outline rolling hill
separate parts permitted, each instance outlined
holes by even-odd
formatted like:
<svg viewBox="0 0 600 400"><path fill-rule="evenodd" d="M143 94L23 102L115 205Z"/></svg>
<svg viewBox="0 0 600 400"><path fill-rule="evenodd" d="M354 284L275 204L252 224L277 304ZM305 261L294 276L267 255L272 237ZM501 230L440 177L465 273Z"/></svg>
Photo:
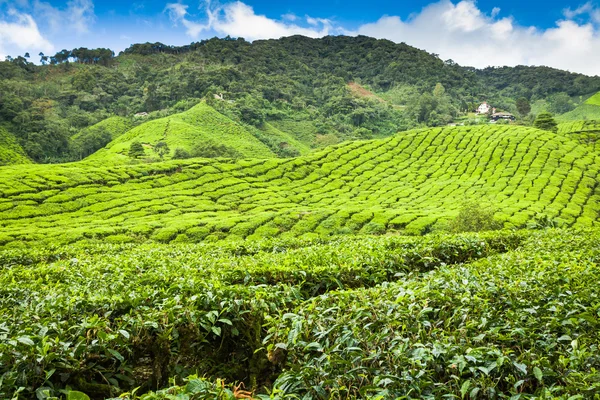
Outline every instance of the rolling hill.
<svg viewBox="0 0 600 400"><path fill-rule="evenodd" d="M31 162L21 147L17 142L15 138L4 128L0 127L0 166L6 165L23 164L27 164L31 163Z"/></svg>
<svg viewBox="0 0 600 400"><path fill-rule="evenodd" d="M269 148L241 125L233 121L202 102L184 112L144 123L128 131L109 143L106 147L91 155L85 160L92 161L124 162L132 159L127 155L132 142L141 142L145 148L146 156L155 156L153 148L158 142L163 141L167 143L171 151L165 158L170 159L175 149L180 148L192 153L196 145L221 145L245 158L266 158L275 156Z"/></svg>
<svg viewBox="0 0 600 400"><path fill-rule="evenodd" d="M11 246L75 242L85 240L183 242L226 239L321 236L349 233L380 234L391 232L421 234L442 228L446 221L456 216L465 201L471 199L497 207L496 217L508 227L523 227L538 214L543 214L565 226L598 227L600 206L599 178L600 160L597 154L567 137L531 128L503 126L475 126L416 130L383 139L342 143L308 155L290 159L222 161L199 159L130 166L96 166L86 163L45 166L5 167L0 170L0 245ZM135 138L137 128L117 139L105 153L116 154ZM159 139L167 122L158 120L148 123L156 127L155 136L146 136L148 141ZM174 123L186 128L192 117L187 116Z"/></svg>

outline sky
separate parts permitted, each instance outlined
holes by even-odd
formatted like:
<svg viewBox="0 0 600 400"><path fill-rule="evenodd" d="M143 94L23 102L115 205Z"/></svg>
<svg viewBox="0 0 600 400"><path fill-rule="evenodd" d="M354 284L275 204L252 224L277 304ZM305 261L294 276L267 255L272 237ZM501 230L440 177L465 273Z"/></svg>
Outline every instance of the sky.
<svg viewBox="0 0 600 400"><path fill-rule="evenodd" d="M544 65L590 75L600 75L600 1L510 0L448 0L430 1L334 0L274 1L258 0L147 0L122 1L106 0L0 0L0 58L30 53L34 62L39 59L38 53L53 54L63 49L107 47L118 53L133 43L156 42L178 45L213 37L242 37L249 41L300 34L311 37L331 35L365 35L405 43L438 55L444 60L451 59L462 65L481 68L489 66Z"/></svg>

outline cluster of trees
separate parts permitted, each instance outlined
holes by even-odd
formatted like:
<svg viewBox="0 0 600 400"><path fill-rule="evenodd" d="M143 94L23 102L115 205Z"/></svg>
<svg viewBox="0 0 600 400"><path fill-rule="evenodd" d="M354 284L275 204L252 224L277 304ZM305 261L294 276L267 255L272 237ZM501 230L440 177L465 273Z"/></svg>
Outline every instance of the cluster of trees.
<svg viewBox="0 0 600 400"><path fill-rule="evenodd" d="M81 130L110 116L131 116L136 113L170 109L188 99L208 99L220 111L243 123L258 126L270 121L293 121L309 126L310 135L341 140L385 135L420 125L442 125L483 99L502 109L517 112L516 100L522 98L533 108L536 102L548 101L548 110L557 113L573 105L564 97L584 96L600 89L600 79L541 67L502 68L479 70L463 67L407 45L365 37L327 37L319 39L295 36L276 40L263 40L250 43L240 38L212 39L177 47L157 43L135 44L116 57L110 49L84 49L62 50L50 58L40 54L43 65L36 65L23 56L0 62L0 123L16 137L29 156L39 162L66 161L79 158L82 152L70 147L70 138ZM390 101L383 102L355 96L348 88L348 82L356 81L379 93L390 93ZM103 142L109 136L98 133L83 153ZM223 94L223 100L213 98L215 94ZM526 110L523 102L519 112Z"/></svg>

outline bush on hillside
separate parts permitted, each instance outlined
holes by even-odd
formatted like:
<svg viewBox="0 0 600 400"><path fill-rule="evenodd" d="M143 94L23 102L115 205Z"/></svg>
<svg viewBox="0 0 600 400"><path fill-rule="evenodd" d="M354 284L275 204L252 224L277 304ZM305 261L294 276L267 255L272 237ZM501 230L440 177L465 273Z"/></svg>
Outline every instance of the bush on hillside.
<svg viewBox="0 0 600 400"><path fill-rule="evenodd" d="M213 158L223 157L226 158L239 158L242 156L236 150L221 144L206 142L197 144L192 150L190 154L194 157Z"/></svg>
<svg viewBox="0 0 600 400"><path fill-rule="evenodd" d="M457 233L462 232L476 232L494 230L502 229L502 223L495 219L494 215L496 211L494 208L488 205L483 205L479 202L473 201L467 201L461 207L457 216L449 222L448 227L449 231Z"/></svg>
<svg viewBox="0 0 600 400"><path fill-rule="evenodd" d="M558 128L557 129L557 124L553 117L551 113L545 112L541 112L536 118L534 122L534 126L536 128L553 132L557 132Z"/></svg>
<svg viewBox="0 0 600 400"><path fill-rule="evenodd" d="M154 151L162 160L164 157L164 155L168 154L170 151L169 147L167 143L163 141L159 141L154 147Z"/></svg>
<svg viewBox="0 0 600 400"><path fill-rule="evenodd" d="M137 141L134 141L130 146L130 148L128 154L130 157L135 158L143 157L145 155L145 151L141 143Z"/></svg>
<svg viewBox="0 0 600 400"><path fill-rule="evenodd" d="M186 150L182 148L176 148L173 154L173 159L186 159L191 158L191 154Z"/></svg>

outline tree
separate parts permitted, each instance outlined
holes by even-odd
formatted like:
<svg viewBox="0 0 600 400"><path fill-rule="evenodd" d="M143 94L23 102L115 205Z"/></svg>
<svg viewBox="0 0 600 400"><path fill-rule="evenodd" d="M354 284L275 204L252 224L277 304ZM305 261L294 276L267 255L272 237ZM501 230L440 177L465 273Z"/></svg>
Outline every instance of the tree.
<svg viewBox="0 0 600 400"><path fill-rule="evenodd" d="M439 98L440 98L445 94L445 90L444 86L440 83L437 83L433 91L433 93L434 97Z"/></svg>
<svg viewBox="0 0 600 400"><path fill-rule="evenodd" d="M169 147L167 143L163 141L159 141L154 147L154 152L162 159L163 159L164 155L168 154L170 151Z"/></svg>
<svg viewBox="0 0 600 400"><path fill-rule="evenodd" d="M134 158L142 157L146 154L144 148L140 142L136 141L130 145L129 153L128 151L128 153L129 157Z"/></svg>
<svg viewBox="0 0 600 400"><path fill-rule="evenodd" d="M534 122L534 127L544 130L555 132L557 132L557 124L553 117L551 113L545 112L541 112L536 118Z"/></svg>
<svg viewBox="0 0 600 400"><path fill-rule="evenodd" d="M529 102L526 98L522 97L518 99L517 98L516 104L517 110L522 117L523 117L529 114L531 110L531 106Z"/></svg>
<svg viewBox="0 0 600 400"><path fill-rule="evenodd" d="M570 111L574 109L575 105L570 97L567 93L561 92L552 95L548 97L549 111L555 114L562 114Z"/></svg>

